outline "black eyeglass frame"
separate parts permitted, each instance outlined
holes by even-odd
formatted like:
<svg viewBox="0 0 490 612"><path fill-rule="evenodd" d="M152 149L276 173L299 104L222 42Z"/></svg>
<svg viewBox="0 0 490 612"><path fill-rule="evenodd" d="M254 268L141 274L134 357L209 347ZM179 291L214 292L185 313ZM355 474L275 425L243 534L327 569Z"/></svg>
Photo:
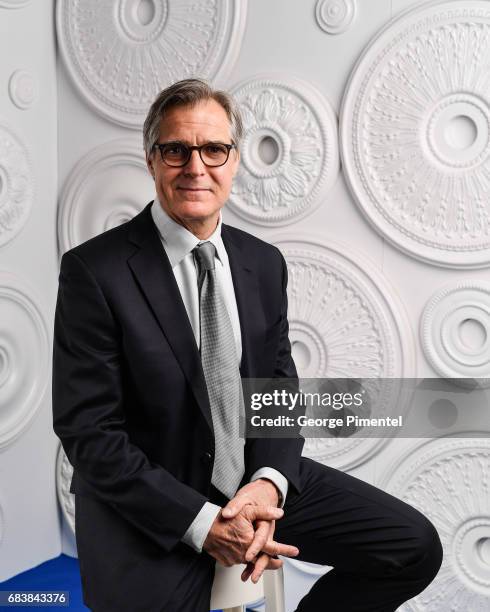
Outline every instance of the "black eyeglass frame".
<svg viewBox="0 0 490 612"><path fill-rule="evenodd" d="M226 164L229 158L230 151L237 148L235 143L227 144L229 143L215 142L211 141L200 145L188 145L180 141L172 141L164 143L155 143L152 148L158 148L160 151L161 162L170 167L176 168L183 167L188 163L194 150L198 150L201 161L208 167L220 167ZM217 164L209 164L202 158L202 149L210 145L217 145L224 146L227 150L227 156L223 163ZM163 148L170 145L179 145L186 148L188 151L187 157L183 163L177 165L169 163L163 159Z"/></svg>

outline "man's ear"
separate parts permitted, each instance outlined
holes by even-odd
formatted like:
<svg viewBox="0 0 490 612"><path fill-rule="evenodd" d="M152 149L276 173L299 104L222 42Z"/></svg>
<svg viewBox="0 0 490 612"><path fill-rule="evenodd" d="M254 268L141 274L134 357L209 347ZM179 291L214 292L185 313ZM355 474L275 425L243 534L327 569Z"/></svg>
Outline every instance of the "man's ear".
<svg viewBox="0 0 490 612"><path fill-rule="evenodd" d="M150 155L150 157L146 156L146 163L149 171L152 176L153 180L155 180L155 172L153 166L153 160Z"/></svg>

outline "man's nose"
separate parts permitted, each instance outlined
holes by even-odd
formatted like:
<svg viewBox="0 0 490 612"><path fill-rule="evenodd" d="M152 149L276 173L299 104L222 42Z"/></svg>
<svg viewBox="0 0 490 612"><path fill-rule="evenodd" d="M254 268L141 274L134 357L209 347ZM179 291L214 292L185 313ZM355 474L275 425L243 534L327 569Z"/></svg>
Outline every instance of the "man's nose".
<svg viewBox="0 0 490 612"><path fill-rule="evenodd" d="M183 168L185 174L196 175L204 174L206 166L202 161L198 150L195 149L191 151L190 158Z"/></svg>

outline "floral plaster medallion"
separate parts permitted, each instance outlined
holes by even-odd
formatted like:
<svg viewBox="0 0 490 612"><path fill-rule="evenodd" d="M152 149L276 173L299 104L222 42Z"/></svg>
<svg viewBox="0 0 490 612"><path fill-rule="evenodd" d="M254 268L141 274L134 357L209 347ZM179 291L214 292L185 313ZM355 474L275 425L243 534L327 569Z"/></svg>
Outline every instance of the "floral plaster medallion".
<svg viewBox="0 0 490 612"><path fill-rule="evenodd" d="M0 124L0 246L16 236L28 219L33 201L33 177L31 165L27 150L20 138L10 127L4 124Z"/></svg>
<svg viewBox="0 0 490 612"><path fill-rule="evenodd" d="M240 105L244 121L245 136L241 145L241 163L230 195L230 207L239 215L250 221L266 225L280 225L290 223L311 212L320 204L337 177L339 168L337 141L336 119L333 111L325 99L307 83L265 76L248 81L235 87L233 92Z"/></svg>

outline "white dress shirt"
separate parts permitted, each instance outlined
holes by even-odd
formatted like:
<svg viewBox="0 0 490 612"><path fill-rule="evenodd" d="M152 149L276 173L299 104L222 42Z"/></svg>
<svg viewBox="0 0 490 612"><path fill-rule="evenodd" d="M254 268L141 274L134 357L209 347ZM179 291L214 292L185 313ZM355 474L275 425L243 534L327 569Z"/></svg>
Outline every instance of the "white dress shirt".
<svg viewBox="0 0 490 612"><path fill-rule="evenodd" d="M156 196L151 207L152 218L158 230L165 251L169 260L196 339L197 346L200 347L200 328L198 284L197 271L192 250L202 241L189 231L175 221L165 212ZM222 218L220 213L216 229L206 241L211 241L216 248L216 275L232 325L235 339L239 366L242 354L241 333L239 317L228 256L221 237ZM182 540L198 552L202 552L202 546L211 527L221 508L213 503L206 502L184 535ZM284 504L288 488L288 482L284 475L273 468L263 466L252 475L251 481L261 478L266 478L274 483L281 493L281 508Z"/></svg>

